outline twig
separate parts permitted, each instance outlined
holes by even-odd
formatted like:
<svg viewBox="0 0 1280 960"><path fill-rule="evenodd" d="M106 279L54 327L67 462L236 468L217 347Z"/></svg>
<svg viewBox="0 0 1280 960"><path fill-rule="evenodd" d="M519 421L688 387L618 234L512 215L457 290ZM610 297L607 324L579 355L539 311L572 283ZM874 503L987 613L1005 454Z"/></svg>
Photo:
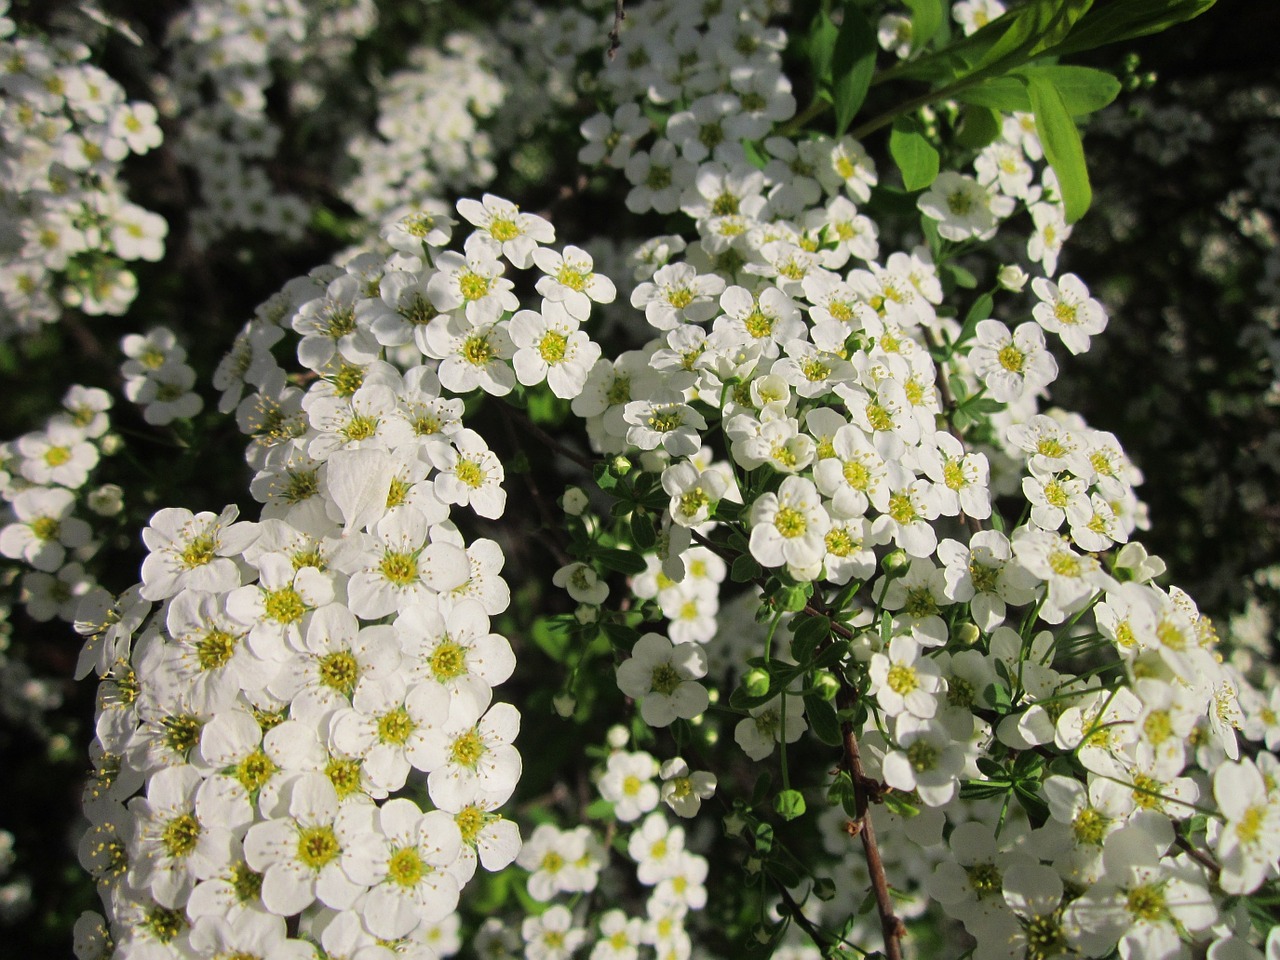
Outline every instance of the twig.
<svg viewBox="0 0 1280 960"><path fill-rule="evenodd" d="M776 878L771 877L772 882L788 913L794 921L809 937L817 947L824 958L829 957L836 944L835 938L818 928L803 912L801 908L785 885Z"/></svg>
<svg viewBox="0 0 1280 960"><path fill-rule="evenodd" d="M560 539L560 529L555 519L556 515L551 510L540 488L534 479L531 471L524 471L523 479L538 512L542 525L547 531L548 535L543 541L545 545L553 554L562 567L572 560ZM512 418L504 415L503 420L513 450L521 450L522 446Z"/></svg>
<svg viewBox="0 0 1280 960"><path fill-rule="evenodd" d="M906 932L903 922L895 913L888 882L868 810L872 802L881 802L884 788L877 780L868 776L863 768L856 734L851 719L841 723L843 751L840 766L849 776L854 789L855 817L851 834L860 837L881 923L887 960L902 960L901 939ZM834 620L820 601L807 603L803 610L806 615L827 617L832 633L846 639L853 639L853 633L847 626ZM839 704L842 709L853 709L859 695L841 671L836 674L840 681ZM694 529L692 536L694 540L728 561L733 560L717 545Z"/></svg>
<svg viewBox="0 0 1280 960"><path fill-rule="evenodd" d="M624 6L624 0L615 0L613 26L609 34L609 46L606 54L610 60L614 59L617 51L621 45L620 35L622 24L626 17Z"/></svg>
<svg viewBox="0 0 1280 960"><path fill-rule="evenodd" d="M498 409L504 417L519 421L521 427L529 432L550 449L576 464L590 474L594 467L593 461L584 455L564 445L541 429L527 416L521 412L504 404L498 404Z"/></svg>
<svg viewBox="0 0 1280 960"><path fill-rule="evenodd" d="M857 737L850 719L841 723L843 750L841 765L849 775L853 784L856 816L854 822L857 835L861 840L881 924L886 960L902 960L901 939L905 933L905 926L895 913L887 879L868 809L872 797L868 783L875 783L863 771ZM852 708L856 702L857 692L841 677L840 706L844 709Z"/></svg>
<svg viewBox="0 0 1280 960"><path fill-rule="evenodd" d="M1178 835L1174 838L1176 845L1180 848L1193 860L1209 871L1216 877L1221 871L1220 865L1208 854L1192 845L1185 837Z"/></svg>

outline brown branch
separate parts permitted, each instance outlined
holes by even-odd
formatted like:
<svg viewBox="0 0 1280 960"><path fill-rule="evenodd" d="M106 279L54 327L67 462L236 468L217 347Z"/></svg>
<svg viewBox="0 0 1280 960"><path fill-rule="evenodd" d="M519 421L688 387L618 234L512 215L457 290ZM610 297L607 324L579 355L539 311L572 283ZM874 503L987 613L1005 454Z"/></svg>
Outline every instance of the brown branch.
<svg viewBox="0 0 1280 960"><path fill-rule="evenodd" d="M880 782L868 776L863 768L856 734L851 719L841 722L842 742L841 769L848 774L853 785L855 802L855 817L851 824L850 834L861 839L881 924L887 960L902 960L901 939L906 933L904 923L895 913L888 882L869 813L869 804L881 802L885 788ZM807 603L802 612L808 615L827 617L832 633L845 639L853 639L853 632L847 626L834 620L820 601ZM858 692L840 671L836 671L841 686L837 702L842 709L851 709L857 704ZM695 529L692 533L693 539L728 562L733 560L725 551ZM816 648L822 650L830 638Z"/></svg>
<svg viewBox="0 0 1280 960"><path fill-rule="evenodd" d="M906 931L903 922L895 913L887 879L868 808L873 799L878 801L879 784L867 776L863 770L857 737L851 720L844 720L841 724L843 751L841 766L848 773L853 784L856 816L853 822L854 831L861 840L879 916L887 960L902 960L901 940ZM842 709L851 709L856 703L857 693L841 675L841 690L838 701Z"/></svg>
<svg viewBox="0 0 1280 960"><path fill-rule="evenodd" d="M594 463L590 458L564 445L543 430L522 412L504 404L498 404L498 409L503 417L513 421L518 421L521 428L529 432L540 442L556 453L574 463L589 473L593 471Z"/></svg>
<svg viewBox="0 0 1280 960"><path fill-rule="evenodd" d="M1175 844L1187 854L1190 858L1203 867L1216 877L1221 873L1221 866L1208 854L1192 845L1185 837L1178 834L1175 838Z"/></svg>
<svg viewBox="0 0 1280 960"><path fill-rule="evenodd" d="M622 24L626 17L624 6L624 0L615 0L613 25L609 35L609 46L606 54L610 60L614 59L617 51L621 45L621 40L620 36Z"/></svg>

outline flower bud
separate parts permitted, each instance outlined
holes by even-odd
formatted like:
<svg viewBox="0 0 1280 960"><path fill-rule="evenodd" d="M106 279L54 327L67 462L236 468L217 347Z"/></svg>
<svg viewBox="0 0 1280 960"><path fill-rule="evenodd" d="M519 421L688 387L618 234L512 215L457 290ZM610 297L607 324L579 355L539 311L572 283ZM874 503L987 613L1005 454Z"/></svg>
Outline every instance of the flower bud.
<svg viewBox="0 0 1280 960"><path fill-rule="evenodd" d="M627 457L619 455L612 460L610 466L610 470L615 476L622 477L626 476L632 469L631 461Z"/></svg>
<svg viewBox="0 0 1280 960"><path fill-rule="evenodd" d="M114 455L124 448L124 442L121 436L112 432L103 436L99 442L99 446L104 456L110 456Z"/></svg>
<svg viewBox="0 0 1280 960"><path fill-rule="evenodd" d="M572 716L576 708L576 699L571 693L563 692L556 695L553 699L553 706L557 714L561 717L566 719Z"/></svg>
<svg viewBox="0 0 1280 960"><path fill-rule="evenodd" d="M999 284L1003 289L1013 292L1019 292L1023 289L1029 278L1028 274L1019 266L1014 264L1001 267L997 279Z"/></svg>
<svg viewBox="0 0 1280 960"><path fill-rule="evenodd" d="M956 641L965 646L972 646L977 643L980 638L980 632L976 625L967 622L959 625L955 632Z"/></svg>
<svg viewBox="0 0 1280 960"><path fill-rule="evenodd" d="M582 625L588 625L597 622L599 615L599 609L597 606L583 603L579 605L574 612L575 619Z"/></svg>
<svg viewBox="0 0 1280 960"><path fill-rule="evenodd" d="M580 516L588 505L588 499L586 494L582 489L575 486L569 486L561 498L561 505L565 512L572 516Z"/></svg>
<svg viewBox="0 0 1280 960"><path fill-rule="evenodd" d="M630 739L630 734L626 727L620 724L615 724L606 732L606 740L611 749L620 750L626 747Z"/></svg>
<svg viewBox="0 0 1280 960"><path fill-rule="evenodd" d="M897 576L905 572L910 563L910 559L903 550L898 549L886 554L881 563L881 568L887 576Z"/></svg>
<svg viewBox="0 0 1280 960"><path fill-rule="evenodd" d="M816 672L814 679L814 685L815 691L822 700L827 701L833 700L839 691L840 685L838 679L828 670L823 669Z"/></svg>
<svg viewBox="0 0 1280 960"><path fill-rule="evenodd" d="M109 483L101 486L88 494L86 501L89 509L100 516L107 517L114 516L120 513L123 508L123 489L118 485Z"/></svg>
<svg viewBox="0 0 1280 960"><path fill-rule="evenodd" d="M767 695L770 688L770 678L768 672L761 668L754 668L743 677L743 686L749 696L755 697Z"/></svg>

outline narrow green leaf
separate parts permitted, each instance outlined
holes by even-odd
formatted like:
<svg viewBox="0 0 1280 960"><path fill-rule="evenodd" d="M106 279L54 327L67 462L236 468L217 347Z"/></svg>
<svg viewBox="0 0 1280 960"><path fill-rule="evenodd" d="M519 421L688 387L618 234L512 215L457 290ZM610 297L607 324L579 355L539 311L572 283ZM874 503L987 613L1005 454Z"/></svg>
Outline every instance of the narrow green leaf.
<svg viewBox="0 0 1280 960"><path fill-rule="evenodd" d="M839 29L832 61L832 88L836 121L835 133L838 138L847 130L865 100L874 71L878 44L875 30L861 9L851 1L844 4L844 20Z"/></svg>
<svg viewBox="0 0 1280 960"><path fill-rule="evenodd" d="M994 303L993 293L987 292L977 298L966 315L958 342L962 342L965 338L966 331L972 331L978 322L990 318Z"/></svg>
<svg viewBox="0 0 1280 960"><path fill-rule="evenodd" d="M1111 103L1120 92L1120 82L1108 72L1089 67L1050 65L1024 67L1012 71L1007 75L989 78L971 88L957 92L956 99L966 103L1006 112L1031 112L1032 108L1026 85L1026 78L1033 75L1050 80L1062 97L1069 113L1073 116L1082 116L1099 110Z"/></svg>
<svg viewBox="0 0 1280 960"><path fill-rule="evenodd" d="M934 37L944 22L945 8L942 0L905 0L906 6L911 10L912 46L915 51L925 47Z"/></svg>
<svg viewBox="0 0 1280 960"><path fill-rule="evenodd" d="M818 88L830 87L832 80L832 64L839 31L824 11L819 11L811 26L808 41L809 58L815 83Z"/></svg>
<svg viewBox="0 0 1280 960"><path fill-rule="evenodd" d="M1063 57L1110 44L1153 34L1201 15L1214 5L1215 0L1123 0L1108 4L1089 14L1064 40L1045 50L1046 55Z"/></svg>
<svg viewBox="0 0 1280 960"><path fill-rule="evenodd" d="M741 555L734 560L731 568L730 575L732 580L739 583L748 582L759 576L762 571L760 566L750 555Z"/></svg>
<svg viewBox="0 0 1280 960"><path fill-rule="evenodd" d="M1093 0L1035 0L1031 3L1015 9L1008 28L977 63L977 69L995 66L999 63L1020 60L1024 62L1067 36L1075 24L1089 9Z"/></svg>
<svg viewBox="0 0 1280 960"><path fill-rule="evenodd" d="M919 125L912 117L900 117L893 123L889 143L890 153L901 171L905 190L914 191L925 189L933 183L939 172L939 153L922 133Z"/></svg>
<svg viewBox="0 0 1280 960"><path fill-rule="evenodd" d="M839 746L843 742L839 722L832 704L811 693L803 698L805 706L805 716L814 735L823 743L829 746Z"/></svg>
<svg viewBox="0 0 1280 960"><path fill-rule="evenodd" d="M1091 189L1079 132L1061 96L1051 81L1040 76L1032 75L1025 78L1036 121L1037 132L1047 160L1057 176L1060 194L1064 204L1066 221L1071 224L1079 220L1091 204Z"/></svg>
<svg viewBox="0 0 1280 960"><path fill-rule="evenodd" d="M610 548L597 548L593 553L593 558L609 569L628 575L634 575L644 572L647 567L644 557L635 552Z"/></svg>
<svg viewBox="0 0 1280 960"><path fill-rule="evenodd" d="M647 513L643 514L637 511L632 513L630 521L631 534L636 546L642 551L646 551L655 546L657 539L652 516Z"/></svg>
<svg viewBox="0 0 1280 960"><path fill-rule="evenodd" d="M791 647L791 655L802 667L811 658L817 645L830 636L831 624L830 620L825 616L811 617L800 618Z"/></svg>

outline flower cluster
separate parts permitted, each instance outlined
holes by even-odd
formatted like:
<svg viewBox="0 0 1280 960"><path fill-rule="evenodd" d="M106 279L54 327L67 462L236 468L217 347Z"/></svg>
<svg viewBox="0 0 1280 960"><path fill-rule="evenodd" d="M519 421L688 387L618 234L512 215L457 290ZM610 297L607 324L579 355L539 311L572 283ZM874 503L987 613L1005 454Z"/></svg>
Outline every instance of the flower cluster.
<svg viewBox="0 0 1280 960"><path fill-rule="evenodd" d="M802 115L783 63L788 41L765 0L655 1L628 9L619 52L595 77L576 74L614 12L517 10L496 37L537 24L542 37L509 61L461 37L387 81L377 138L358 141L363 170L347 194L379 239L293 281L259 307L213 375L220 409L246 434L257 516L162 507L146 523L140 582L115 597L94 589L78 605L82 674L101 678L81 855L105 906L78 929L82 959L447 957L467 944L485 956L605 960L728 955L745 943L797 960L853 949L899 957L906 936L950 956L1257 960L1280 868L1280 708L1273 671L1224 647L1212 624L1135 538L1147 525L1139 472L1114 436L1047 402L1054 379L1108 327L1108 314L1077 273L1057 271L1070 228L1044 116L991 107L985 144L945 150L950 168L904 191L868 136L897 115L830 136L807 126L826 109L822 93ZM308 13L287 2L201 3L179 25L190 55L179 90L190 127L235 156L229 188L266 219L208 218L199 231L283 225L242 163L275 149L263 109L271 62L308 35ZM631 255L633 289L551 221L491 192L445 204L444 194L491 181L485 118L540 97L559 110L576 83L601 109L581 119L578 157L649 232ZM7 447L0 552L61 580L92 534L71 511L99 456L107 403L86 391L67 400L71 414ZM541 464L521 454L521 429L595 481L563 495L564 529L542 521L555 566L521 570L521 594L546 597L561 610L521 628L498 542L472 533L508 515L507 472L522 471L542 514ZM153 425L191 417L202 405L177 338L163 327L125 340L124 390ZM607 731L572 745L574 778L516 792L554 760L550 737L527 773L515 738L541 702L540 736L560 722ZM494 691L543 653L557 668L518 709ZM998 0L962 0L949 13L973 41L1004 10ZM880 42L911 66L929 39L888 20ZM498 405L511 449L483 433ZM606 308L629 328L606 343ZM742 871L717 886L711 862ZM1015 263L979 255L993 243Z"/></svg>
<svg viewBox="0 0 1280 960"><path fill-rule="evenodd" d="M257 231L297 239L310 218L308 205L301 197L281 191L268 176L265 164L275 155L284 131L268 114L267 92L277 80L276 69L281 62L340 62L349 55L351 42L368 33L377 22L373 2L300 4L291 0L258 0L249 4L224 0L197 0L170 22L166 41L171 54L171 95L180 125L174 154L197 173L202 205L191 211L193 236L203 246L230 231Z"/></svg>
<svg viewBox="0 0 1280 960"><path fill-rule="evenodd" d="M7 28L0 40L0 55L6 66L0 85L0 112L6 117L0 144L5 173L0 195L3 223L3 263L0 267L0 336L33 332L42 323L56 322L66 306L94 315L125 313L137 293L137 280L126 264L135 261L161 260L168 227L163 218L129 201L119 167L130 155L144 154L161 143L156 109L149 103L128 100L119 83L89 61L91 49L68 36L58 39L15 34L12 20L0 19Z"/></svg>
<svg viewBox="0 0 1280 960"><path fill-rule="evenodd" d="M456 33L445 39L442 49L420 47L412 53L411 66L388 77L379 92L377 136L359 135L348 144L349 154L360 163L360 173L342 189L344 197L373 224L385 219L389 213L486 185L494 176L490 139L479 123L492 115L502 101L505 90L486 63L492 56L475 37Z"/></svg>

